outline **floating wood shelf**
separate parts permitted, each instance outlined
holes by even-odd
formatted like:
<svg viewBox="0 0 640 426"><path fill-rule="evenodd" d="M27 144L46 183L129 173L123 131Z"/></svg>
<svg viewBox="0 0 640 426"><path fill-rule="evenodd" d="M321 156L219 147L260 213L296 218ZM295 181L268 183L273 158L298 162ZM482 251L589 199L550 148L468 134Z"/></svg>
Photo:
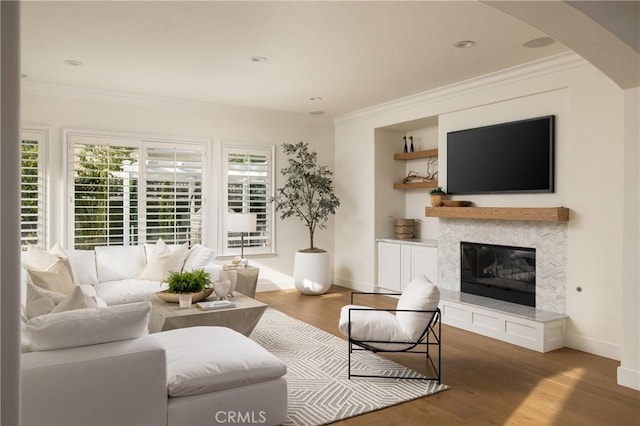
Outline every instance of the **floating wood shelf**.
<svg viewBox="0 0 640 426"><path fill-rule="evenodd" d="M393 184L394 189L424 189L435 188L439 185L437 180L432 180L434 181L419 182L401 183L403 182Z"/></svg>
<svg viewBox="0 0 640 426"><path fill-rule="evenodd" d="M438 149L429 149L431 150L426 150L404 153L394 153L394 160L410 160L427 158L432 157L438 157Z"/></svg>
<svg viewBox="0 0 640 426"><path fill-rule="evenodd" d="M569 209L564 207L544 208L523 208L477 207L425 207L425 216L430 217L449 218L468 219L501 220L538 221L555 222L565 222L569 221Z"/></svg>

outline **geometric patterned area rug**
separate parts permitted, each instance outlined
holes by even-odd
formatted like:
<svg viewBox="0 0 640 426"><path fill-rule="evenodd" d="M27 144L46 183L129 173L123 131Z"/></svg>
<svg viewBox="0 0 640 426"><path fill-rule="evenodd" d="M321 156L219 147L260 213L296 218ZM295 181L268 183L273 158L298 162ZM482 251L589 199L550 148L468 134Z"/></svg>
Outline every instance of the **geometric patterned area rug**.
<svg viewBox="0 0 640 426"><path fill-rule="evenodd" d="M347 342L318 328L268 307L263 316L255 328L250 337L272 353L287 365L288 401L288 418L285 425L321 425L348 418L447 390L449 386L432 381L408 380L385 378L347 378ZM419 377L419 373L373 353L357 351L352 354L352 368L354 372L371 372L409 377Z"/></svg>

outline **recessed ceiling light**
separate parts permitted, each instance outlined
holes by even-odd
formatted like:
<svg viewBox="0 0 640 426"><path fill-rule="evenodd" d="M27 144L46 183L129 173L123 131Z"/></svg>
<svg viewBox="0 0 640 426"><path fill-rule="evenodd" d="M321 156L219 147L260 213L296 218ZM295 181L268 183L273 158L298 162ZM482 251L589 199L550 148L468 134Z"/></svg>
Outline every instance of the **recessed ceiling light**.
<svg viewBox="0 0 640 426"><path fill-rule="evenodd" d="M323 99L322 97L317 97L318 96L314 97L310 97L309 100L314 101L319 101Z"/></svg>
<svg viewBox="0 0 640 426"><path fill-rule="evenodd" d="M258 63L265 62L269 59L268 58L261 56L253 56L249 58L252 62L256 62Z"/></svg>
<svg viewBox="0 0 640 426"><path fill-rule="evenodd" d="M474 41L470 40L462 40L464 41L459 41L453 44L454 47L459 48L469 48L473 47L476 43Z"/></svg>
<svg viewBox="0 0 640 426"><path fill-rule="evenodd" d="M70 66L81 66L84 64L80 61L76 60L65 60L64 63Z"/></svg>
<svg viewBox="0 0 640 426"><path fill-rule="evenodd" d="M322 115L326 113L323 111L312 111L307 114L312 115Z"/></svg>
<svg viewBox="0 0 640 426"><path fill-rule="evenodd" d="M535 38L527 41L528 42L523 43L523 46L527 48L538 48L547 46L552 44L556 42L553 38L544 36L544 37Z"/></svg>

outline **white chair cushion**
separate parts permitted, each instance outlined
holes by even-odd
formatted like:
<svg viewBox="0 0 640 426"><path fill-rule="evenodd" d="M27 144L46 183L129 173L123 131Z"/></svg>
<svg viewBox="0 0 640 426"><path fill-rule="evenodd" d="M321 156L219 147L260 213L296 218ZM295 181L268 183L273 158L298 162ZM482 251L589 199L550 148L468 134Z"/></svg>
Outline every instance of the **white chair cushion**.
<svg viewBox="0 0 640 426"><path fill-rule="evenodd" d="M125 279L122 280L103 282L98 283L95 287L98 296L108 305L114 305L137 302L147 300L155 296L156 292L168 289L168 285L162 283L158 281L152 281L137 279Z"/></svg>
<svg viewBox="0 0 640 426"><path fill-rule="evenodd" d="M213 258L214 252L213 250L204 246L200 244L195 244L189 251L185 260L184 264L183 271L191 271L204 268L211 260Z"/></svg>
<svg viewBox="0 0 640 426"><path fill-rule="evenodd" d="M151 307L151 303L146 301L136 303L100 308L81 309L43 315L29 320L26 325L26 331L30 341L30 351L40 351L82 346L135 338L145 335L147 331Z"/></svg>
<svg viewBox="0 0 640 426"><path fill-rule="evenodd" d="M426 276L419 276L413 280L403 292L398 302L397 307L398 310L437 310L440 296L438 287L429 281ZM397 312L396 315L398 322L406 335L412 340L417 340L422 334L433 317L434 313L406 312Z"/></svg>
<svg viewBox="0 0 640 426"><path fill-rule="evenodd" d="M168 278L171 272L181 272L183 267L184 262L188 252L188 244L177 245L170 248L162 239L159 239L154 246L151 256L147 256L147 264L141 273L140 278L146 280L162 281Z"/></svg>
<svg viewBox="0 0 640 426"><path fill-rule="evenodd" d="M136 246L107 246L95 247L97 276L100 282L119 280L130 278L138 278L145 267L146 262L144 248L143 244Z"/></svg>
<svg viewBox="0 0 640 426"><path fill-rule="evenodd" d="M96 267L96 258L94 250L75 250L71 249L66 251L71 264L72 268L77 275L79 284L89 284L94 285L98 283L98 279Z"/></svg>
<svg viewBox="0 0 640 426"><path fill-rule="evenodd" d="M408 339L397 321L396 316L389 312L383 311L371 310L371 307L358 305L347 305L341 308L339 323L339 331L347 337L349 334L349 311L351 308L351 338L355 340L366 341L373 340L403 342L407 341ZM408 348L410 345L404 345L381 343L367 343L367 345L377 348L387 350L402 350ZM352 310L354 309L367 309L365 310Z"/></svg>
<svg viewBox="0 0 640 426"><path fill-rule="evenodd" d="M192 327L167 331L149 336L158 340L166 350L168 391L169 397L174 397L203 394L266 381L286 375L286 366L268 351L247 337L231 329L224 327Z"/></svg>

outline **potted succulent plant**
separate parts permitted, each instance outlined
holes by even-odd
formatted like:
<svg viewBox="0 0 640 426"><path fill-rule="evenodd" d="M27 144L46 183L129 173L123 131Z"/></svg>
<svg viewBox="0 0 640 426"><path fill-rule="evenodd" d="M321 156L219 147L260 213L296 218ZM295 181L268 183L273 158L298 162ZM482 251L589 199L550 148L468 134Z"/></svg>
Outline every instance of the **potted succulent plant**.
<svg viewBox="0 0 640 426"><path fill-rule="evenodd" d="M317 164L317 153L309 150L308 144L301 141L295 144L283 144L282 149L284 154L288 156L288 166L280 170L286 181L281 188L276 189L276 194L273 200L282 220L292 217L300 219L308 229L309 235L309 247L297 251L294 260L294 282L297 289L304 294L323 294L331 287L332 275L329 253L315 246L314 238L316 229L324 229L329 216L335 214L337 208L340 204L339 198L334 194L333 181L333 172L326 167Z"/></svg>
<svg viewBox="0 0 640 426"><path fill-rule="evenodd" d="M439 187L433 189L429 191L431 205L434 207L439 207L443 205L444 205L444 198L446 194L446 192L441 188L443 187L437 186Z"/></svg>
<svg viewBox="0 0 640 426"><path fill-rule="evenodd" d="M197 302L206 298L214 291L210 284L210 274L203 269L197 269L192 271L176 272L171 272L167 278L163 282L168 284L168 290L157 293L159 297L166 301L178 303L179 299L179 294L192 293L192 302Z"/></svg>

